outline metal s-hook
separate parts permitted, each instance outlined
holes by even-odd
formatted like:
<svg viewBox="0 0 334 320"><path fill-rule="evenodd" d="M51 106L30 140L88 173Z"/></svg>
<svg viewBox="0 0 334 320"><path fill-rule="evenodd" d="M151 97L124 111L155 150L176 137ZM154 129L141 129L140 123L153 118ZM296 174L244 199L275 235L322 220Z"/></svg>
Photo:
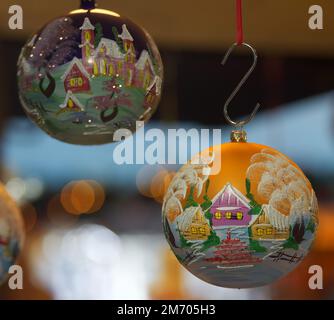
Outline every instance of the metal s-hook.
<svg viewBox="0 0 334 320"><path fill-rule="evenodd" d="M248 118L244 120L234 121L231 119L228 113L228 107L233 99L247 80L254 70L257 64L257 58L258 58L256 50L250 45L246 43L243 42L242 45L247 47L252 50L253 58L253 62L250 68L241 80L225 103L224 108L224 115L226 120L233 126L242 128L242 127L250 122L254 117L258 110L260 106L258 102L251 114ZM222 65L225 65L229 57L235 48L235 47L239 45L235 42L229 49L226 53L222 61Z"/></svg>

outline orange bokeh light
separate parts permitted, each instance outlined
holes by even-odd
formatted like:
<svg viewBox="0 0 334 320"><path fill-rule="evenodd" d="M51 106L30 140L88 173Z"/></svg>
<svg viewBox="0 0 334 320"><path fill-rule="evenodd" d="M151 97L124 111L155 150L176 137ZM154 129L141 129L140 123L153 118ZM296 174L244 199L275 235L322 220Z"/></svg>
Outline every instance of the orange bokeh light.
<svg viewBox="0 0 334 320"><path fill-rule="evenodd" d="M169 185L175 174L175 172L169 172L166 170L161 170L153 177L150 188L150 193L151 191L152 196L157 202L162 203L163 201L164 196L167 191Z"/></svg>
<svg viewBox="0 0 334 320"><path fill-rule="evenodd" d="M73 181L69 183L62 189L60 198L62 206L68 213L76 215L93 213L101 209L104 203L105 199L105 193L103 188L100 184L95 181L89 180L81 180L79 181Z"/></svg>

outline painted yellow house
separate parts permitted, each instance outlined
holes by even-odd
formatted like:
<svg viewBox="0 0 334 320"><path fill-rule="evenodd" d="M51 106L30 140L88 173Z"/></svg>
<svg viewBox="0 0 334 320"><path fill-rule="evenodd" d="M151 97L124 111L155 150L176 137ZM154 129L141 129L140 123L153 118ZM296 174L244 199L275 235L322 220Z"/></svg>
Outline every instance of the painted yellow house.
<svg viewBox="0 0 334 320"><path fill-rule="evenodd" d="M263 205L263 209L257 218L251 226L252 239L257 240L285 240L289 238L289 222L287 217L281 214L276 210L268 205Z"/></svg>
<svg viewBox="0 0 334 320"><path fill-rule="evenodd" d="M207 239L211 232L211 229L207 220L205 217L201 207L190 207L185 210L181 215L177 217L177 224L179 229L181 233L185 239L190 241L201 240L207 240Z"/></svg>
<svg viewBox="0 0 334 320"><path fill-rule="evenodd" d="M56 113L58 114L66 112L72 112L77 111L75 112L80 112L85 110L85 108L83 105L74 94L70 91L68 91L66 95L65 100L63 104L59 105L60 110Z"/></svg>

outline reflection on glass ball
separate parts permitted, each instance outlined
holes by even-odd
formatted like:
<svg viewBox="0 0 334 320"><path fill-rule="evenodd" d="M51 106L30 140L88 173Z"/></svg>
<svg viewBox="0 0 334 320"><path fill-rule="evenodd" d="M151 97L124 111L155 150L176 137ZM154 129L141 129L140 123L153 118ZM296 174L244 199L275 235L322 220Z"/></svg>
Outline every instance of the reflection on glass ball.
<svg viewBox="0 0 334 320"><path fill-rule="evenodd" d="M136 131L136 121L147 121L155 111L160 100L163 77L163 68L161 58L157 48L149 34L130 20L111 11L100 9L86 10L80 9L71 12L69 15L53 20L45 26L28 41L22 50L18 63L18 79L20 99L25 111L34 122L47 133L57 139L70 143L87 145L114 142L114 132L121 128L128 129L131 133Z"/></svg>

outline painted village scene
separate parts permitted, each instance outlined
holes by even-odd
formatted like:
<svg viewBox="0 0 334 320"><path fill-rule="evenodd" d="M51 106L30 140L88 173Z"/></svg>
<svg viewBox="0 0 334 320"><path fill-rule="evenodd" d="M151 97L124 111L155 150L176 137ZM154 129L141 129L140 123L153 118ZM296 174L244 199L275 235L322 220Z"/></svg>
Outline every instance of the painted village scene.
<svg viewBox="0 0 334 320"><path fill-rule="evenodd" d="M186 164L174 177L165 196L163 207L163 221L166 237L178 260L188 269L202 279L214 284L234 288L260 286L275 280L295 268L307 253L313 241L317 222L317 201L313 190L308 189L308 180L280 154L275 156L270 150L262 150L262 153L252 155L245 179L247 194L243 194L229 182L211 199L207 196L210 189L210 163L215 159L213 158L202 164ZM252 194L253 187L257 187L261 204ZM269 168L267 172L258 168Z"/></svg>
<svg viewBox="0 0 334 320"><path fill-rule="evenodd" d="M152 41L146 34L136 30L137 26L132 26L137 38L131 33L127 24L123 23L116 26L92 22L89 17L80 16L80 18L70 16L58 19L48 25L39 34L35 35L23 49L18 64L18 78L21 101L27 113L41 127L51 135L61 140L73 143L84 144L110 142L113 132L120 128L125 128L135 132L135 120L148 120L155 110L160 98L162 81L162 68L161 59L157 49Z"/></svg>

